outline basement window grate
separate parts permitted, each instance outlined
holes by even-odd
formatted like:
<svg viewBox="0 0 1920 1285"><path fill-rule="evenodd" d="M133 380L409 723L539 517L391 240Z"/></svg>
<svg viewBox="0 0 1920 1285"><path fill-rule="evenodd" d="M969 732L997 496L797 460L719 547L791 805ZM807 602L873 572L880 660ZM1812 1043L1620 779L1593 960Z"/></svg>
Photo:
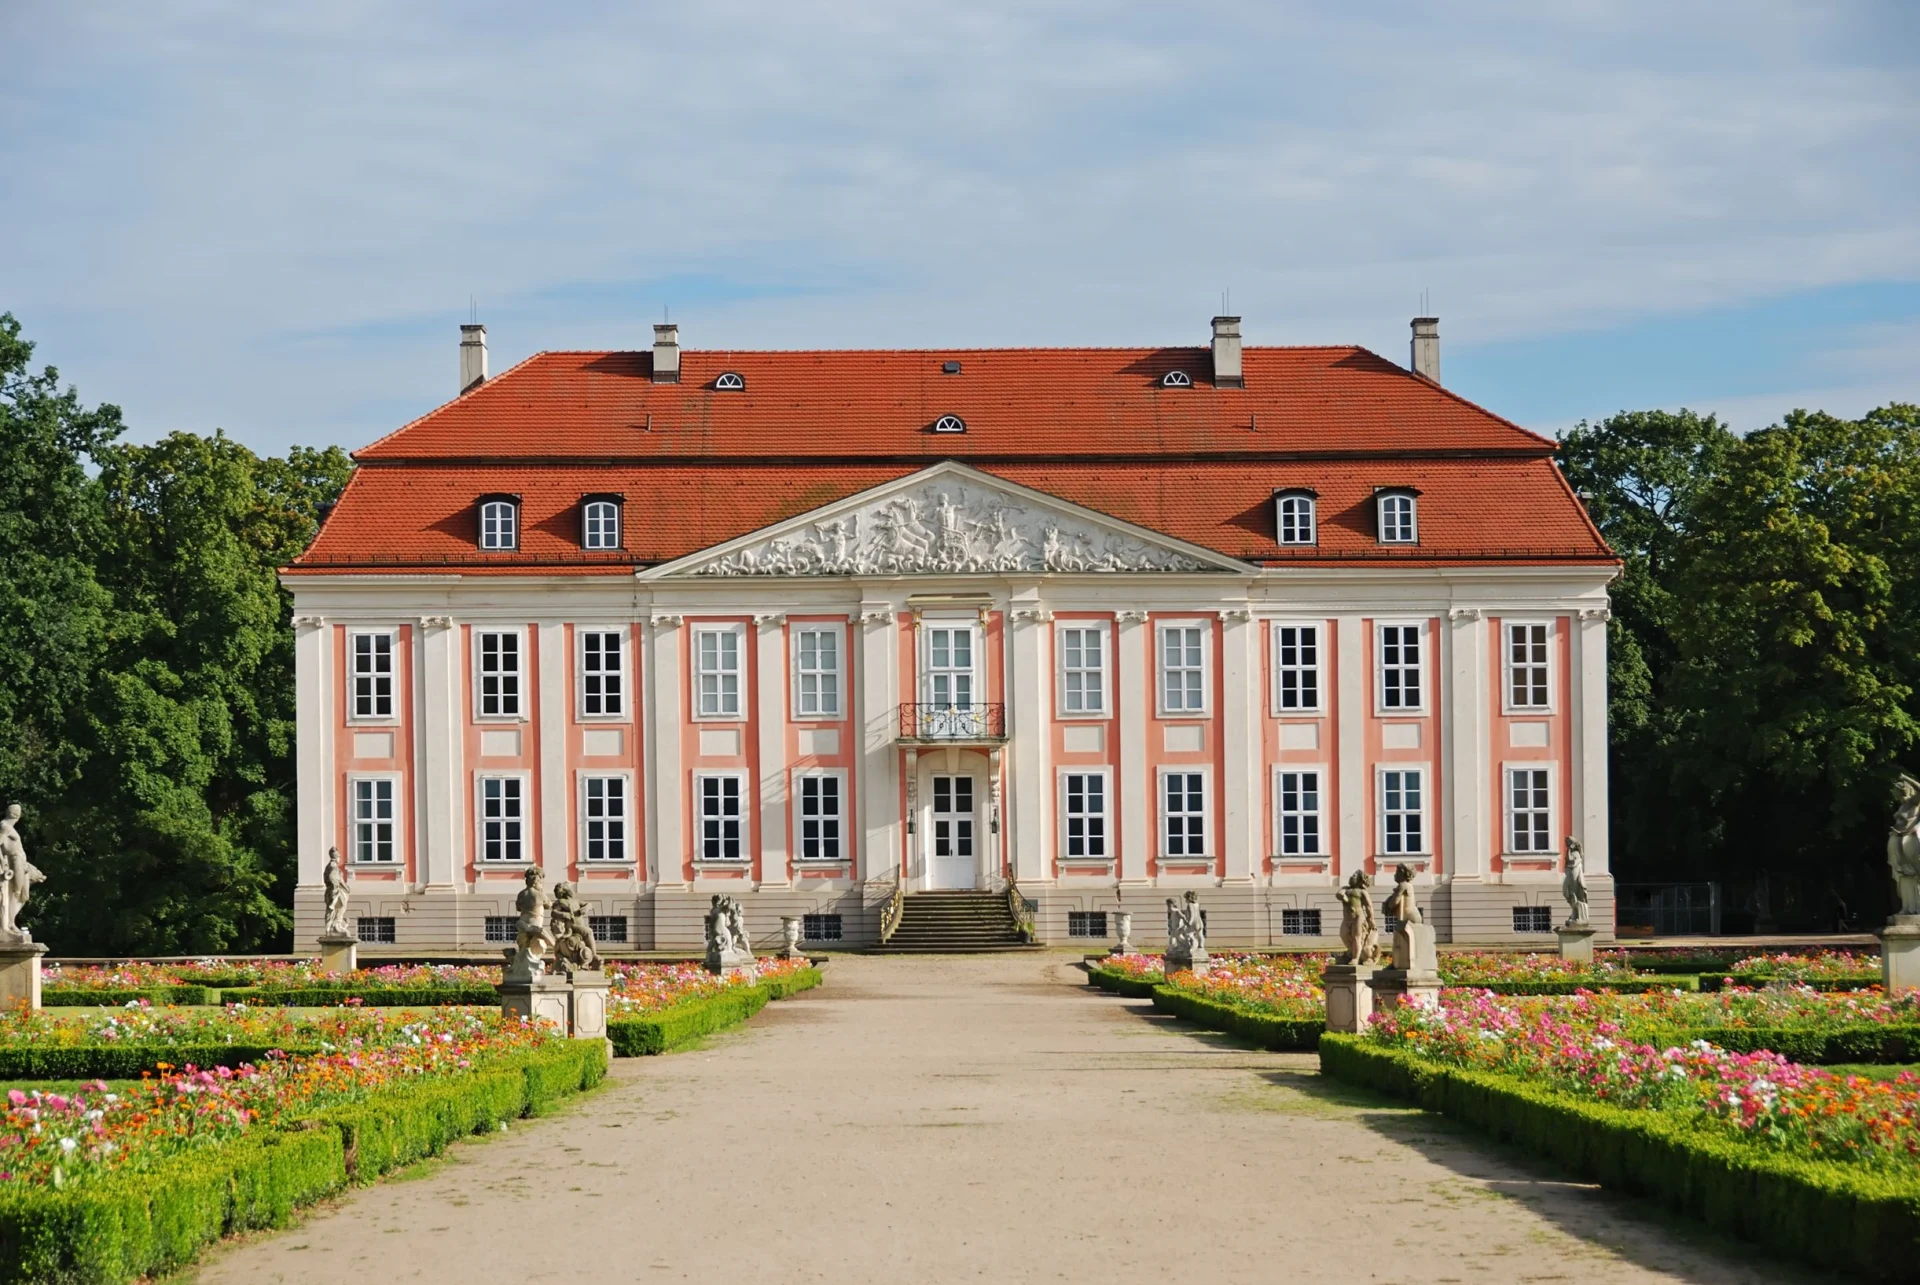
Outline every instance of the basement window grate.
<svg viewBox="0 0 1920 1285"><path fill-rule="evenodd" d="M517 916L486 916L484 920L484 940L488 942L512 943L517 941Z"/></svg>
<svg viewBox="0 0 1920 1285"><path fill-rule="evenodd" d="M629 920L626 916L612 915L590 915L588 919L591 935L596 943L626 943L628 939Z"/></svg>
<svg viewBox="0 0 1920 1285"><path fill-rule="evenodd" d="M843 923L841 914L807 914L803 916L802 927L802 938L808 941L839 941L843 939Z"/></svg>
<svg viewBox="0 0 1920 1285"><path fill-rule="evenodd" d="M1312 936L1317 937L1322 935L1322 912L1317 909L1283 909L1281 913L1281 931L1284 936Z"/></svg>
<svg viewBox="0 0 1920 1285"><path fill-rule="evenodd" d="M1547 906L1517 906L1512 908L1512 924L1514 933L1547 933L1552 931L1552 908Z"/></svg>
<svg viewBox="0 0 1920 1285"><path fill-rule="evenodd" d="M395 920L392 916L372 917L363 916L356 919L356 935L359 942L367 944L394 944L396 940Z"/></svg>
<svg viewBox="0 0 1920 1285"><path fill-rule="evenodd" d="M1105 938L1108 934L1106 912L1068 911L1068 937L1073 938Z"/></svg>

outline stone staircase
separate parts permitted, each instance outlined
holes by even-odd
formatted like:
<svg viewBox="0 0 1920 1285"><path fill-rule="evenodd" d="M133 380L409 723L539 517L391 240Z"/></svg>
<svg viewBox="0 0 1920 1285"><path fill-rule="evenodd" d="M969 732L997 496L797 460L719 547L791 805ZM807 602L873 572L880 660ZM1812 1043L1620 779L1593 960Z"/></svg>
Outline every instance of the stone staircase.
<svg viewBox="0 0 1920 1285"><path fill-rule="evenodd" d="M879 948L883 953L976 953L1036 949L1021 939L1005 893L970 891L927 891L905 896L900 923L891 939Z"/></svg>

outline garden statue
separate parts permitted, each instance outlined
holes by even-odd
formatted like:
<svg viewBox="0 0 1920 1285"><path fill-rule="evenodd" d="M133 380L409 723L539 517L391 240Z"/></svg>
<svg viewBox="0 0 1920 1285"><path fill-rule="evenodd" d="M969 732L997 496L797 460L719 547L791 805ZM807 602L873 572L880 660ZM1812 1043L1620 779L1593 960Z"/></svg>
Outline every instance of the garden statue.
<svg viewBox="0 0 1920 1285"><path fill-rule="evenodd" d="M1896 808L1887 847L1888 859L1896 884L1900 903L1898 916L1920 916L1920 781L1901 773L1896 785Z"/></svg>
<svg viewBox="0 0 1920 1285"><path fill-rule="evenodd" d="M1375 963L1379 955L1378 926L1369 892L1370 881L1364 871L1355 871L1339 895L1343 908L1340 936L1345 949L1342 963L1358 965Z"/></svg>
<svg viewBox="0 0 1920 1285"><path fill-rule="evenodd" d="M705 920L706 945L705 966L709 972L722 975L738 971L754 971L755 958L744 922L744 909L737 899L715 893Z"/></svg>
<svg viewBox="0 0 1920 1285"><path fill-rule="evenodd" d="M1562 893L1570 908L1567 927L1585 927L1589 921L1589 897L1585 874L1584 851L1578 840L1569 834L1566 839L1565 870L1562 885Z"/></svg>
<svg viewBox="0 0 1920 1285"><path fill-rule="evenodd" d="M549 932L554 944L554 961L571 975L575 970L592 971L600 968L601 962L594 944L584 906L577 898L571 884L560 882L554 889L549 921Z"/></svg>
<svg viewBox="0 0 1920 1285"><path fill-rule="evenodd" d="M324 898L324 914L322 937L347 937L353 934L348 922L348 889L345 874L337 848L330 848L323 872Z"/></svg>
<svg viewBox="0 0 1920 1285"><path fill-rule="evenodd" d="M1168 974L1182 970L1204 975L1210 968L1210 958L1206 946L1207 927L1205 911L1200 907L1197 892L1190 890L1178 901L1167 899L1167 946L1163 966Z"/></svg>
<svg viewBox="0 0 1920 1285"><path fill-rule="evenodd" d="M1412 884L1414 873L1410 866L1403 863L1396 866L1395 886L1382 907L1382 913L1404 925L1417 925L1424 921L1416 902Z"/></svg>
<svg viewBox="0 0 1920 1285"><path fill-rule="evenodd" d="M20 804L10 804L0 822L0 944L23 945L31 942L31 932L17 922L29 898L31 885L44 880L44 874L29 862L17 828L21 813Z"/></svg>
<svg viewBox="0 0 1920 1285"><path fill-rule="evenodd" d="M524 889L515 898L518 921L515 947L503 953L507 959L505 981L530 981L544 976L548 957L554 949L554 941L548 927L548 898L543 887L544 870L536 865L526 871Z"/></svg>

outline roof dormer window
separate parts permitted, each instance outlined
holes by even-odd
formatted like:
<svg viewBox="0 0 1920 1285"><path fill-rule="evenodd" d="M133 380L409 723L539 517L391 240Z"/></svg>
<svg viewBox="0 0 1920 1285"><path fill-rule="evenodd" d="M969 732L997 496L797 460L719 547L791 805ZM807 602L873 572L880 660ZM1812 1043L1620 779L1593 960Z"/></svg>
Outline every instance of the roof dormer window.
<svg viewBox="0 0 1920 1285"><path fill-rule="evenodd" d="M1314 545L1317 541L1316 516L1316 494L1304 487L1275 492L1276 531L1278 544L1294 546Z"/></svg>
<svg viewBox="0 0 1920 1285"><path fill-rule="evenodd" d="M618 550L621 546L621 497L602 495L583 497L581 511L583 548L590 550Z"/></svg>
<svg viewBox="0 0 1920 1285"><path fill-rule="evenodd" d="M1162 378L1160 382L1163 387L1170 388L1184 388L1192 386L1192 380L1189 374L1181 370L1173 370L1167 372Z"/></svg>
<svg viewBox="0 0 1920 1285"><path fill-rule="evenodd" d="M1416 492L1410 488L1381 488L1375 495L1378 538L1382 544L1416 544L1418 539Z"/></svg>
<svg viewBox="0 0 1920 1285"><path fill-rule="evenodd" d="M517 496L491 496L481 498L478 511L479 546L482 551L517 551L519 525L518 516L519 500Z"/></svg>
<svg viewBox="0 0 1920 1285"><path fill-rule="evenodd" d="M744 391L746 387L744 377L736 372L729 371L721 373L715 380L714 387L716 391Z"/></svg>
<svg viewBox="0 0 1920 1285"><path fill-rule="evenodd" d="M958 415L946 414L939 417L935 422L932 430L936 433L965 433L967 424Z"/></svg>

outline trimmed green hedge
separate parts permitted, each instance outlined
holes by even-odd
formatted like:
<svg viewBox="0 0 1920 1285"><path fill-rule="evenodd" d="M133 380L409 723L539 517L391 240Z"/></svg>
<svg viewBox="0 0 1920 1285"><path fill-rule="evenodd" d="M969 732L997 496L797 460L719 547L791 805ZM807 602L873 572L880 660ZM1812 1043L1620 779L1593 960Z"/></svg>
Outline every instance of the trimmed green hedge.
<svg viewBox="0 0 1920 1285"><path fill-rule="evenodd" d="M735 987L721 993L640 1016L610 1019L607 1033L617 1056L654 1056L686 1045L706 1035L743 1023L771 1001L821 984L822 974L818 968L810 967L786 978L775 978L749 986Z"/></svg>
<svg viewBox="0 0 1920 1285"><path fill-rule="evenodd" d="M148 1171L120 1174L60 1191L42 1187L0 1187L0 1280L41 1285L112 1285L188 1263L205 1245L233 1231L282 1225L292 1211L354 1182L366 1182L393 1168L437 1153L456 1139L544 1109L561 1095L592 1087L606 1074L607 1058L604 1042L568 1041L503 1060L456 1079L407 1085L379 1092L365 1102L267 1126L237 1142L173 1157Z"/></svg>
<svg viewBox="0 0 1920 1285"><path fill-rule="evenodd" d="M1821 992L1842 992L1866 989L1882 985L1882 978L1877 975L1863 975L1845 978L1800 981L1759 974L1731 974L1723 972L1702 973L1699 979L1700 990L1716 993L1729 985L1752 989L1762 989L1771 984L1781 983L1806 986Z"/></svg>
<svg viewBox="0 0 1920 1285"><path fill-rule="evenodd" d="M1698 978L1687 975L1671 975L1648 979L1612 979L1513 981L1481 983L1448 981L1443 976L1443 986L1455 988L1484 989L1497 994L1520 996L1546 996L1571 995L1583 990L1599 993L1642 994L1677 990L1694 991L1699 989Z"/></svg>
<svg viewBox="0 0 1920 1285"><path fill-rule="evenodd" d="M1810 1161L1768 1151L1763 1145L1710 1132L1659 1111L1630 1109L1578 1099L1516 1077L1447 1066L1370 1044L1360 1037L1328 1034L1319 1042L1322 1073L1413 1102L1424 1109L1446 1114L1545 1157L1603 1185L1646 1196L1734 1235L1825 1268L1876 1280L1911 1280L1920 1255L1920 1174L1895 1176L1837 1162Z"/></svg>
<svg viewBox="0 0 1920 1285"><path fill-rule="evenodd" d="M1628 952L1626 965L1638 973L1681 974L1724 973L1737 958L1734 954L1722 952L1695 953L1691 952L1653 953Z"/></svg>
<svg viewBox="0 0 1920 1285"><path fill-rule="evenodd" d="M258 1006L317 1007L342 1006L352 999L368 1007L491 1006L500 1003L499 989L490 985L476 986L375 987L363 986L256 987L230 989L221 993L220 1000L225 1003L240 1002Z"/></svg>
<svg viewBox="0 0 1920 1285"><path fill-rule="evenodd" d="M1088 970L1091 985L1130 998L1151 998L1155 988L1164 984L1164 977L1143 977L1116 970L1102 968L1089 963Z"/></svg>
<svg viewBox="0 0 1920 1285"><path fill-rule="evenodd" d="M1324 1018L1290 1019L1246 1009L1173 987L1162 985L1154 987L1152 996L1154 1007L1199 1025L1233 1034L1273 1051L1301 1051L1314 1049L1326 1026Z"/></svg>
<svg viewBox="0 0 1920 1285"><path fill-rule="evenodd" d="M0 1082L39 1080L137 1079L143 1072L154 1072L162 1062L174 1067L192 1066L204 1068L262 1062L278 1046L213 1044L171 1045L127 1043L72 1046L27 1046L0 1048ZM308 1056L318 1050L296 1047L283 1049L291 1056Z"/></svg>
<svg viewBox="0 0 1920 1285"><path fill-rule="evenodd" d="M1920 1025L1883 1025L1864 1023L1811 1028L1748 1028L1726 1027L1677 1028L1660 1027L1634 1028L1628 1032L1634 1039L1662 1047L1681 1046L1701 1039L1734 1053L1770 1050L1799 1063L1814 1065L1847 1064L1899 1064L1920 1062Z"/></svg>
<svg viewBox="0 0 1920 1285"><path fill-rule="evenodd" d="M142 989L118 989L108 990L44 986L42 993L42 1007L124 1006L129 1003L144 1001L156 1005L200 1006L219 1003L219 994L205 986L196 984Z"/></svg>

